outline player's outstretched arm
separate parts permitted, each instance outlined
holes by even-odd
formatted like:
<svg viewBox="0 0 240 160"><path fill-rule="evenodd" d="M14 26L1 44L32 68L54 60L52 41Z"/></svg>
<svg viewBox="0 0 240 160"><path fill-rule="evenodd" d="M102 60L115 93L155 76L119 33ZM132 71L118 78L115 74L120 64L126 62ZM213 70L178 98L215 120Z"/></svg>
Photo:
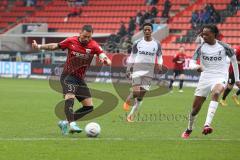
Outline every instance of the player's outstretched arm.
<svg viewBox="0 0 240 160"><path fill-rule="evenodd" d="M43 45L37 44L36 40L33 40L32 47L33 49L38 50L43 50L41 49L46 50L55 50L60 49L58 45L58 43L54 43L44 44Z"/></svg>

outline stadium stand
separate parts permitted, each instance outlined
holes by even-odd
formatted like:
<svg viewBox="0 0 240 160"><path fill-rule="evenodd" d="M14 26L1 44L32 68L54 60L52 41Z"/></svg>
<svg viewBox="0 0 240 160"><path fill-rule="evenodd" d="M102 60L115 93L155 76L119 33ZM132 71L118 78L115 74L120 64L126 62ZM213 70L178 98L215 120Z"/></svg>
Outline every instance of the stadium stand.
<svg viewBox="0 0 240 160"><path fill-rule="evenodd" d="M24 1L22 0L4 0L0 1L0 33L1 33L12 27L13 27L17 24L22 22L25 18L32 15L32 13L33 13L40 9L45 5L47 1L43 0L38 0L36 5L34 6L24 6Z"/></svg>
<svg viewBox="0 0 240 160"><path fill-rule="evenodd" d="M47 23L50 32L79 32L79 28L87 23L92 25L95 29L95 33L117 33L120 26L120 22L123 22L127 26L130 17L135 17L138 10L143 11L150 10L152 6L146 5L144 0L136 0L132 1L126 0L117 1L109 0L89 0L87 5L81 6L82 12L80 16L72 17L65 23L64 19L72 8L68 6L65 0L37 0L36 6L25 7L22 0L10 0L12 1L2 0L0 3L0 32L3 32L21 22L36 23ZM240 29L240 11L233 13L229 12L228 8L231 0L198 0L194 1L184 0L171 0L172 6L170 12L170 17L167 22L170 30L170 35L161 42L164 54L169 55L173 55L181 45L185 45L187 54L192 54L196 46L194 42L197 33L197 29L192 27L191 20L192 12L196 10L200 10L204 8L205 4L212 3L214 7L220 14L222 18L218 26L224 36L223 40L233 45L239 45ZM160 0L156 6L159 11L157 16L159 20L163 10L164 0Z"/></svg>
<svg viewBox="0 0 240 160"><path fill-rule="evenodd" d="M152 6L148 6L145 4L145 0L139 0L131 1L125 0L119 1L105 0L101 1L95 0L90 0L87 6L82 6L82 13L80 17L71 17L67 23L63 21L66 16L71 8L67 6L65 0L54 0L43 8L42 10L35 12L33 16L27 18L27 22L45 22L49 24L50 31L65 32L77 32L82 25L86 23L91 24L95 28L95 32L100 33L116 33L120 26L120 22L123 21L126 25L128 22L130 17L135 17L138 10L146 11L144 10L150 10ZM172 6L171 10L175 12L180 12L180 4L187 5L189 1L185 0L179 0L181 1L174 0L173 6ZM159 17L163 9L163 0L156 6L159 11Z"/></svg>
<svg viewBox="0 0 240 160"><path fill-rule="evenodd" d="M197 33L199 28L194 28L191 23L191 16L193 11L203 9L206 5L208 3L212 3L215 9L217 10L221 17L221 20L219 24L217 24L224 38L222 40L234 46L240 44L239 38L240 24L240 20L238 17L240 14L240 10L236 13L232 13L229 9L230 0L200 0L198 1L197 1L175 16L169 21L170 35L165 39L162 42L164 53L172 55L177 52L178 48L182 45L185 46L187 54L191 55L196 47L195 41Z"/></svg>

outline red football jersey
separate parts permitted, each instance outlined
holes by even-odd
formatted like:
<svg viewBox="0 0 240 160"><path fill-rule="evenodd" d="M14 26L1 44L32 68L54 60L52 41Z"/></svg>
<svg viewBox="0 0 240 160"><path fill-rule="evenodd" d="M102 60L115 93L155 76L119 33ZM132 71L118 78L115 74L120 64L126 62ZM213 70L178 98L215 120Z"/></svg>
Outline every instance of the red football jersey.
<svg viewBox="0 0 240 160"><path fill-rule="evenodd" d="M183 70L186 57L187 56L183 53L178 53L174 56L173 60L174 64L174 70Z"/></svg>
<svg viewBox="0 0 240 160"><path fill-rule="evenodd" d="M240 46L236 47L234 49L236 56L237 61L240 61ZM229 67L229 73L233 73L233 70L232 63ZM240 64L238 64L238 67L239 69L240 70ZM239 73L240 73L240 71L239 70Z"/></svg>
<svg viewBox="0 0 240 160"><path fill-rule="evenodd" d="M81 44L77 36L73 37L71 37L64 40L58 44L61 49L64 49L62 50L68 49L68 52L67 59L64 65L63 74L68 74L76 76L77 78L84 79L87 68L89 68L90 65L95 54L98 55L102 53L103 53L103 51L96 41L92 40L91 40L85 45L86 44Z"/></svg>

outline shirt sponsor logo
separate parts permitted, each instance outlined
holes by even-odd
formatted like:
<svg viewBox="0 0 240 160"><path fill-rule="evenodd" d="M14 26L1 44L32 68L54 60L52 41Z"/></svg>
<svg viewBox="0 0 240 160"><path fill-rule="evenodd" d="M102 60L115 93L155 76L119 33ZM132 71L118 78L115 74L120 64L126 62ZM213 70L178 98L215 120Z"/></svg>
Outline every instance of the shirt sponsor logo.
<svg viewBox="0 0 240 160"><path fill-rule="evenodd" d="M77 52L74 52L73 50L72 54L79 58L85 59L89 59L90 55L91 54L85 54Z"/></svg>
<svg viewBox="0 0 240 160"><path fill-rule="evenodd" d="M149 55L150 56L154 56L155 54L151 52L143 51L139 51L139 54Z"/></svg>
<svg viewBox="0 0 240 160"><path fill-rule="evenodd" d="M211 57L207 56L203 56L203 60L210 61L221 61L222 59L222 57L217 57L209 56Z"/></svg>

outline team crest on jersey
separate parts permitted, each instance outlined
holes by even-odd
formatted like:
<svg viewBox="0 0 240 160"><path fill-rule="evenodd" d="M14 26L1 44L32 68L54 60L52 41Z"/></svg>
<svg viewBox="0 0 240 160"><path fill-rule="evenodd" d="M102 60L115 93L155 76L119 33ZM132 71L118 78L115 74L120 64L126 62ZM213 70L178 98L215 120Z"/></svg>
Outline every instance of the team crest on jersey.
<svg viewBox="0 0 240 160"><path fill-rule="evenodd" d="M153 48L153 53L155 50L155 48Z"/></svg>
<svg viewBox="0 0 240 160"><path fill-rule="evenodd" d="M91 49L86 49L86 54L90 54L91 53Z"/></svg>

